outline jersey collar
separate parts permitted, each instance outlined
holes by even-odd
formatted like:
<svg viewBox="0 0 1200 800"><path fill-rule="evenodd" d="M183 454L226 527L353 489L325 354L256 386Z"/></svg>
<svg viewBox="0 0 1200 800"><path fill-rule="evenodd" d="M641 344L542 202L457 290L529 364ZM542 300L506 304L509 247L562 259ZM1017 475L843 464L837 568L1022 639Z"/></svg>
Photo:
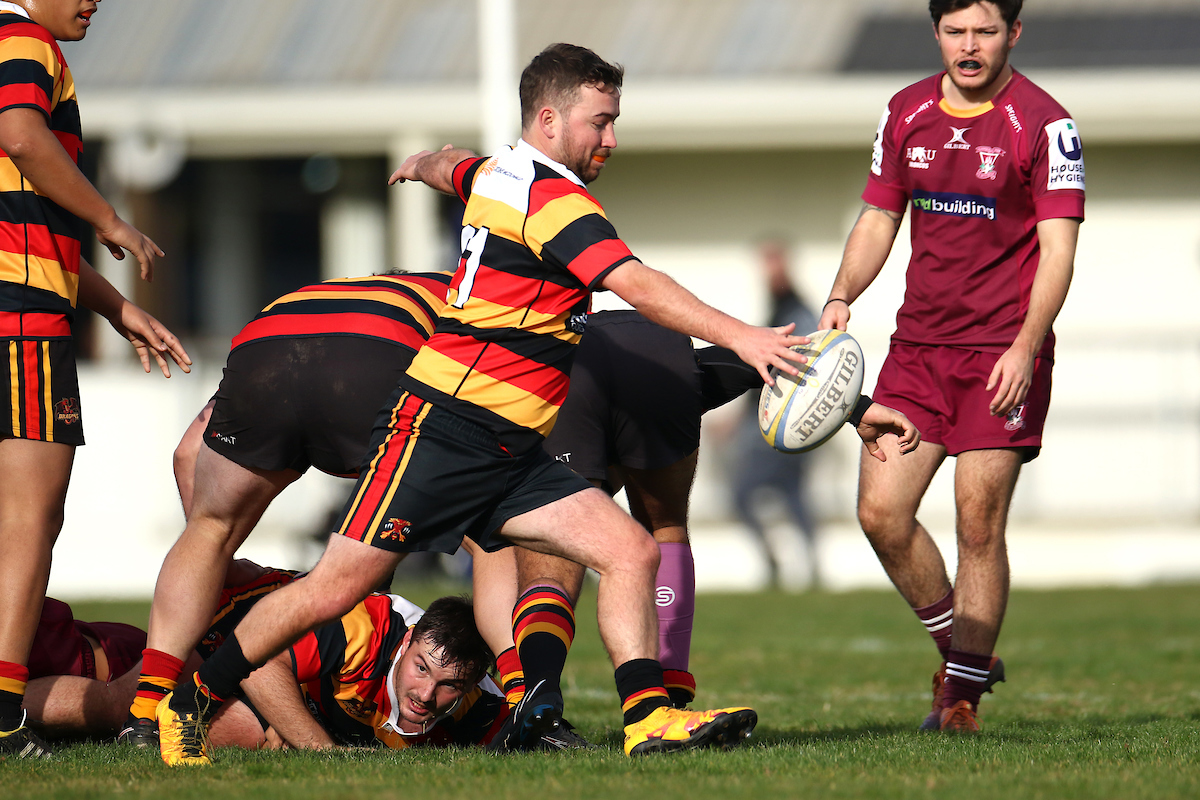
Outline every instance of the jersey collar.
<svg viewBox="0 0 1200 800"><path fill-rule="evenodd" d="M947 73L943 71L938 74L935 83L939 109L950 116L961 119L974 118L985 114L1004 102L1004 98L1009 94L1013 87L1018 81L1023 79L1019 72L1014 68L1008 82L994 98L977 107L970 109L959 109L950 105L942 92L942 80Z"/></svg>
<svg viewBox="0 0 1200 800"><path fill-rule="evenodd" d="M10 2L0 2L0 13L6 12L11 13L15 13L30 19L28 12L18 4Z"/></svg>
<svg viewBox="0 0 1200 800"><path fill-rule="evenodd" d="M513 150L516 153L545 165L581 187L586 187L580 178L564 165L552 159L522 138Z"/></svg>

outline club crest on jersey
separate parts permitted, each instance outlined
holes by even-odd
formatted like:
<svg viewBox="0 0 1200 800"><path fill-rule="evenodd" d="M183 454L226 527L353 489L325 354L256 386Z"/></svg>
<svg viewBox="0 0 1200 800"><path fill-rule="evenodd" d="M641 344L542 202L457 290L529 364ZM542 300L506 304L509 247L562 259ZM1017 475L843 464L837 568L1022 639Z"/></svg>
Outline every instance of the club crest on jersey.
<svg viewBox="0 0 1200 800"><path fill-rule="evenodd" d="M972 128L969 126L964 128L950 127L952 138L943 145L943 149L949 149L953 150L958 149L969 150L971 146L965 139L965 134Z"/></svg>
<svg viewBox="0 0 1200 800"><path fill-rule="evenodd" d="M385 521L380 530L380 539L387 541L404 542L411 531L411 526L408 521L398 518L390 518Z"/></svg>
<svg viewBox="0 0 1200 800"><path fill-rule="evenodd" d="M1022 403L1008 412L1004 428L1007 431L1013 432L1024 429L1026 426L1025 418L1026 404Z"/></svg>
<svg viewBox="0 0 1200 800"><path fill-rule="evenodd" d="M996 161L1000 157L1006 154L1002 148L983 146L975 147L975 152L979 155L981 162L980 166L976 173L977 178L989 180L995 180L997 176L996 169Z"/></svg>
<svg viewBox="0 0 1200 800"><path fill-rule="evenodd" d="M909 168L930 169L930 161L933 161L937 153L936 149L923 147L909 147L906 152Z"/></svg>

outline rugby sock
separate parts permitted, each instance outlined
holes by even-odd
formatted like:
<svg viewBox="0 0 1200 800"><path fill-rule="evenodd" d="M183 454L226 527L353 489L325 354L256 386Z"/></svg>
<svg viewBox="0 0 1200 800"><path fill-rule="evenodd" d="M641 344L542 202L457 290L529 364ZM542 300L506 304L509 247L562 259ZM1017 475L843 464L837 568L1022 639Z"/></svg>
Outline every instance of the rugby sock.
<svg viewBox="0 0 1200 800"><path fill-rule="evenodd" d="M184 667L183 661L167 653L146 647L143 651L142 666L134 699L129 711L131 716L152 721L156 719L156 709L161 699L174 690Z"/></svg>
<svg viewBox="0 0 1200 800"><path fill-rule="evenodd" d="M949 655L953 624L954 592L952 588L943 598L928 606L913 609L933 639L944 660L949 660Z"/></svg>
<svg viewBox="0 0 1200 800"><path fill-rule="evenodd" d="M513 610L513 637L520 663L523 667L525 686L537 686L543 683L544 691L561 693L560 683L562 670L575 633L575 622L572 603L564 591L552 586L541 585L532 587L519 597Z"/></svg>
<svg viewBox="0 0 1200 800"><path fill-rule="evenodd" d="M983 692L993 658L991 654L976 654L958 650L950 649L946 658L946 677L944 685L943 708L949 708L961 700L967 700L976 709Z"/></svg>
<svg viewBox="0 0 1200 800"><path fill-rule="evenodd" d="M664 683L673 707L682 709L686 707L695 699L696 687L694 676L689 672L683 670L663 669Z"/></svg>
<svg viewBox="0 0 1200 800"><path fill-rule="evenodd" d="M633 659L620 665L615 671L615 682L622 701L623 725L627 726L643 720L658 708L671 705L664 683L663 671L659 662L652 659Z"/></svg>
<svg viewBox="0 0 1200 800"><path fill-rule="evenodd" d="M197 713L204 722L209 722L219 709L222 703L236 693L241 683L256 667L245 658L235 632L231 634L210 658L202 664L193 676L194 692L175 692L171 708L177 713L188 712Z"/></svg>
<svg viewBox="0 0 1200 800"><path fill-rule="evenodd" d="M12 662L0 661L0 731L13 731L20 727L23 719L22 706L29 673L26 666Z"/></svg>
<svg viewBox="0 0 1200 800"><path fill-rule="evenodd" d="M525 679L523 669L516 648L512 647L499 654L496 659L499 681L507 702L511 707L515 707L523 697L525 692Z"/></svg>
<svg viewBox="0 0 1200 800"><path fill-rule="evenodd" d="M660 564L657 575L655 600L659 627L659 661L664 669L686 671L688 667L695 603L695 572L694 561L690 545L679 543L663 543L659 545L660 551Z"/></svg>

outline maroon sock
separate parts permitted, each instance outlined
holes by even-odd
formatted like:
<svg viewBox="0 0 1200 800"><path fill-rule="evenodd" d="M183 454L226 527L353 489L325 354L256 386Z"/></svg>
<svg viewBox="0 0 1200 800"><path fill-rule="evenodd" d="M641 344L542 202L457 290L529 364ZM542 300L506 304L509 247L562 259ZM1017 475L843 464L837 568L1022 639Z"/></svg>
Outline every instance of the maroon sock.
<svg viewBox="0 0 1200 800"><path fill-rule="evenodd" d="M954 592L952 588L944 597L932 604L921 608L913 608L914 612L925 626L935 643L944 660L948 660L953 626L953 614Z"/></svg>
<svg viewBox="0 0 1200 800"><path fill-rule="evenodd" d="M992 654L978 654L952 649L946 655L946 678L944 686L943 708L949 708L961 700L968 700L975 709L984 691L992 660Z"/></svg>

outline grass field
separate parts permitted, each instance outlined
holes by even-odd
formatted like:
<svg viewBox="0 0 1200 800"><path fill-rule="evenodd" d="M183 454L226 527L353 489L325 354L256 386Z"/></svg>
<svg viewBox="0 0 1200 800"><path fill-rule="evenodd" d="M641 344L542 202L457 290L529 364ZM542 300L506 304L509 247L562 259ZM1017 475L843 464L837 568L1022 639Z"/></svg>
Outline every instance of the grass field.
<svg viewBox="0 0 1200 800"><path fill-rule="evenodd" d="M497 757L466 750L315 754L218 751L218 765L204 770L167 770L152 756L94 742L61 747L54 763L0 762L0 798L123 798L253 800L312 798L564 798L862 798L1194 798L1200 795L1200 586L1167 586L1141 589L1014 593L1000 648L1010 678L982 703L984 733L973 737L922 735L913 730L928 710L928 684L938 656L926 634L897 596L889 593L705 595L699 598L692 665L705 706L752 705L760 712L760 726L746 746L731 752L704 752L630 760L620 754L619 718L612 676L595 631L593 599L585 597L565 682L568 716L587 737L606 745L601 752ZM144 604L75 604L79 617L144 621ZM405 594L425 603L445 587L420 586Z"/></svg>

